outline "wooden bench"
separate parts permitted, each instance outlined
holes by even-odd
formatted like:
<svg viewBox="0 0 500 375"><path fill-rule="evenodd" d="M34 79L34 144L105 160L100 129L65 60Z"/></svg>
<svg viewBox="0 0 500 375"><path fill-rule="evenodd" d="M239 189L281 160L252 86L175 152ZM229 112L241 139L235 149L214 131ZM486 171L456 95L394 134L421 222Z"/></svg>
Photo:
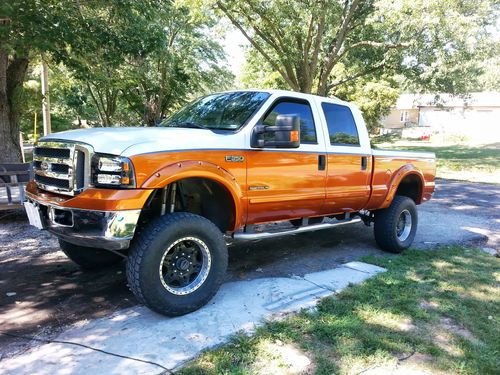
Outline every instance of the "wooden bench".
<svg viewBox="0 0 500 375"><path fill-rule="evenodd" d="M21 208L23 207L23 203L25 199L25 187L32 177L32 167L31 163L19 163L15 164L0 164L0 210L7 210Z"/></svg>

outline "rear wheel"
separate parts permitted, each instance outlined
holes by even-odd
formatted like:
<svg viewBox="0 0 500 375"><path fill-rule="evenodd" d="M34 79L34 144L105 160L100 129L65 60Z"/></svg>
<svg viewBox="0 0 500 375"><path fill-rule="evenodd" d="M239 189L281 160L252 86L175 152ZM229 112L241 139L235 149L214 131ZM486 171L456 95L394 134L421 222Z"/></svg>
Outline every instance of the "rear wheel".
<svg viewBox="0 0 500 375"><path fill-rule="evenodd" d="M203 217L189 213L173 213L159 218L148 224L136 237L131 247L127 265L127 278L132 291L139 301L154 311L169 316L182 315L198 309L207 303L217 292L224 278L228 259L227 248L222 234L215 224Z"/></svg>
<svg viewBox="0 0 500 375"><path fill-rule="evenodd" d="M124 258L110 251L103 249L87 247L72 244L63 240L59 239L60 247L67 257L84 269L91 270L101 269L118 263L124 259Z"/></svg>
<svg viewBox="0 0 500 375"><path fill-rule="evenodd" d="M378 245L384 250L395 253L400 253L412 244L415 236L418 222L418 218L416 206L413 200L404 196L395 196L391 204L388 208L381 210L375 212L375 222L374 229L375 239Z"/></svg>

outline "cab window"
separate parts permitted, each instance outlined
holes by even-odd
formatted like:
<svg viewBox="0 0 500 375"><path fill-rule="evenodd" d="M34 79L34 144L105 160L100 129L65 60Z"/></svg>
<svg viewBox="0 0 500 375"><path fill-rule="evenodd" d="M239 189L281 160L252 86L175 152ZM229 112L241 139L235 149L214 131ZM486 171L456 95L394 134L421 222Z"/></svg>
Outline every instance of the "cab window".
<svg viewBox="0 0 500 375"><path fill-rule="evenodd" d="M317 144L317 138L313 116L311 108L307 101L302 101L280 100L270 109L263 119L262 124L271 126L275 125L276 119L278 115L296 115L300 117L301 137L300 142L306 144Z"/></svg>
<svg viewBox="0 0 500 375"><path fill-rule="evenodd" d="M322 107L327 123L330 141L331 145L350 146L359 146L359 137L355 121L352 114L351 110L346 106L329 103L322 103Z"/></svg>

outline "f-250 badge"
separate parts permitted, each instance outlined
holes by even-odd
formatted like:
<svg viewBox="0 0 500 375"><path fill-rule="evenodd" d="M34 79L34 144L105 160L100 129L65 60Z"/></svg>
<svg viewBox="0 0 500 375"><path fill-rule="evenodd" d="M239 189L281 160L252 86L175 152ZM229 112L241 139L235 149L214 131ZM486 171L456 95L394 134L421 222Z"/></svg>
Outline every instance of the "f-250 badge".
<svg viewBox="0 0 500 375"><path fill-rule="evenodd" d="M242 162L244 161L244 157L243 156L235 155L229 155L225 157L225 160L228 162Z"/></svg>

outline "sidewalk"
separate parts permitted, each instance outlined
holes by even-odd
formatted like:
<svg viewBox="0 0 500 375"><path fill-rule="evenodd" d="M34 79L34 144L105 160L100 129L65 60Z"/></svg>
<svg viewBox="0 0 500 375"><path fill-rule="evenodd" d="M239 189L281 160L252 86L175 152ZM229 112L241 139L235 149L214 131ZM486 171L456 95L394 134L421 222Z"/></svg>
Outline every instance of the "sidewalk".
<svg viewBox="0 0 500 375"><path fill-rule="evenodd" d="M118 311L110 316L76 325L60 335L51 343L32 342L32 348L22 354L0 362L0 373L33 374L83 374L96 373L119 374L161 374L177 368L196 356L203 350L223 343L231 336L239 332L250 333L267 319L275 319L284 314L315 306L318 299L340 291L349 285L359 283L385 270L379 267L360 262L349 262L335 269L307 274L303 277L281 278L265 278L248 281L237 281L224 284L215 298L207 306L193 313L178 318L165 318L143 307L134 307Z"/></svg>

